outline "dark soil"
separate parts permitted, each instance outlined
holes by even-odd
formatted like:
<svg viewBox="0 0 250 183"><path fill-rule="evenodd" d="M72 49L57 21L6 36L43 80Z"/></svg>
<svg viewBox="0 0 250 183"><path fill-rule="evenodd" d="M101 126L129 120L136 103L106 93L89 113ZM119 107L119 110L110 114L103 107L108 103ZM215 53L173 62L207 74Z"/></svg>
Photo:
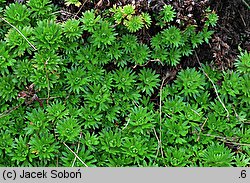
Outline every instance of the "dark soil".
<svg viewBox="0 0 250 183"><path fill-rule="evenodd" d="M210 6L210 9L216 12L219 17L219 19L216 27L213 29L215 32L209 45L204 44L199 47L196 51L197 55L201 62L206 62L210 63L213 61L214 65L220 70L231 69L234 67L233 64L240 52L239 49L250 51L250 10L244 2L240 0L212 0L206 5ZM182 67L189 67L196 66L197 62L194 61L198 59L194 56L192 56L187 58L183 63Z"/></svg>
<svg viewBox="0 0 250 183"><path fill-rule="evenodd" d="M250 51L250 11L244 3L243 1L239 0L211 0L210 5L211 9L215 10L219 18L218 24L215 28L215 33L211 42L210 46L204 46L200 47L198 52L200 57L207 60L215 60L215 62L220 69L231 68L233 67L233 63L235 59L239 53L239 46L242 50L246 50Z"/></svg>

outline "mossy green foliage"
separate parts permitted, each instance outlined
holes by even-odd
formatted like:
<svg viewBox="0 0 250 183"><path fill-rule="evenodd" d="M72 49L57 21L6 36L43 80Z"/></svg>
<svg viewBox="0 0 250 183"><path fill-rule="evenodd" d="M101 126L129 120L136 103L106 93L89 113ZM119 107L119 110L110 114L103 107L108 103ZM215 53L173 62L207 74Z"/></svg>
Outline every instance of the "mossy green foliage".
<svg viewBox="0 0 250 183"><path fill-rule="evenodd" d="M0 21L0 161L0 166L83 166L67 148L66 144L89 166L249 166L249 156L250 130L249 126L250 84L249 53L243 51L235 63L236 70L220 72L207 65L202 66L214 84L206 77L200 68L188 68L179 71L174 82L168 83L168 73L161 73L155 68L165 66L170 67L179 65L183 57L191 55L197 46L208 43L212 34L211 27L215 25L218 18L216 14L208 9L204 15L204 26L198 29L193 25L179 27L175 22L176 10L170 5L165 5L157 15L139 11L132 5L121 6L100 12L93 10L85 10L79 19L70 18L64 21L56 21L56 7L48 0L30 1L25 4L14 3L7 5L2 0L0 11L4 13ZM144 43L137 32L153 29L155 25L158 31ZM16 27L21 34L4 20ZM67 1L74 4L78 1ZM32 49L31 44L37 49Z"/></svg>

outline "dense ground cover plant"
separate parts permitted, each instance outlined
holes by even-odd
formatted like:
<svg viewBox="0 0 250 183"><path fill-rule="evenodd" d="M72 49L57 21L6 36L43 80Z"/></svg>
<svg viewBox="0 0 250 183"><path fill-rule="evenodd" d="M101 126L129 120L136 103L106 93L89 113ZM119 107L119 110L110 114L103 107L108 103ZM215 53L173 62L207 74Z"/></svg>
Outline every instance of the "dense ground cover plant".
<svg viewBox="0 0 250 183"><path fill-rule="evenodd" d="M213 33L212 28L218 20L217 14L208 8L200 15L202 24L198 25L176 19L177 13L173 6L169 4L161 7L159 12L144 12L134 5L117 6L103 11L97 11L93 9L86 10L77 18L73 16L63 21L56 18L56 8L49 0L29 1L25 4L15 3L5 4L5 1L0 1L3 14L0 18L0 155L0 166L84 166L72 153L69 148L77 154L79 158L89 166L250 166L249 142L250 71L249 71L250 57L248 51L242 51L235 63L235 70L221 72L206 64L196 68L189 67L178 72L174 81L168 80L168 73L155 67L168 68L178 67L185 57L190 56L199 45L208 43ZM156 30L147 41L141 39L142 32ZM79 5L79 1L67 1L67 5Z"/></svg>

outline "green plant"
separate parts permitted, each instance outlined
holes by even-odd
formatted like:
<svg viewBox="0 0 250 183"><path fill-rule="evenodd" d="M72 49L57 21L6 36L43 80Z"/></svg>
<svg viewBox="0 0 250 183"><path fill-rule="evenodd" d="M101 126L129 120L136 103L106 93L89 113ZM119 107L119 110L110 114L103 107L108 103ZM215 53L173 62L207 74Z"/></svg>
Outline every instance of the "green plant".
<svg viewBox="0 0 250 183"><path fill-rule="evenodd" d="M6 0L0 0L0 3L4 4Z"/></svg>
<svg viewBox="0 0 250 183"><path fill-rule="evenodd" d="M239 56L238 57L238 58L235 63L235 65L237 69L237 71L243 74L248 73L250 73L250 53L246 51L245 52L241 52Z"/></svg>
<svg viewBox="0 0 250 183"><path fill-rule="evenodd" d="M4 75L1 77L0 78L0 92L1 100L7 101L11 101L15 98L17 97L17 91L15 87L15 83L17 83L17 82L14 77L13 75L9 74L8 75ZM13 92L8 92L11 91Z"/></svg>
<svg viewBox="0 0 250 183"><path fill-rule="evenodd" d="M191 40L192 46L193 48L197 48L198 46L198 45L202 44L204 40L203 41L203 36L201 32L200 32L196 34L193 34Z"/></svg>
<svg viewBox="0 0 250 183"><path fill-rule="evenodd" d="M249 55L246 51L241 53L235 63L235 69L217 70L215 62L200 59L201 67L190 58L196 48L210 41L218 18L214 11L210 11L205 4L197 8L198 1L190 12L195 16L185 15L186 10L179 12L179 7L169 0L168 5L153 8L129 4L117 5L110 9L103 5L93 9L94 1L88 1L81 7L82 15L78 13L79 8L72 6L62 10L63 3L47 0L29 1L25 4L9 3L0 0L0 12L5 16L0 19L0 166L92 166L112 166L116 167L139 166L249 166L249 127L250 79L248 65ZM73 6L77 1L66 1Z"/></svg>
<svg viewBox="0 0 250 183"><path fill-rule="evenodd" d="M141 82L138 85L138 89L142 91L143 93L144 91L147 95L151 95L154 91L154 87L155 88L159 87L160 83L159 85L160 80L159 79L159 75L155 74L155 71L151 70L152 69L147 69L143 68L140 72L138 80Z"/></svg>
<svg viewBox="0 0 250 183"><path fill-rule="evenodd" d="M1 165L5 165L4 164L3 160L7 160L6 155L5 157L6 152L8 154L10 154L13 149L13 144L14 140L11 136L11 131L7 130L1 130L0 133L1 131L0 140L1 138L0 145L0 156L2 160Z"/></svg>
<svg viewBox="0 0 250 183"><path fill-rule="evenodd" d="M204 166L226 167L231 166L232 166L233 155L227 147L226 149L223 145L217 144L213 144L209 146L208 146L206 150L204 152L202 156L202 158L204 161Z"/></svg>
<svg viewBox="0 0 250 183"><path fill-rule="evenodd" d="M164 139L168 141L170 143L179 144L183 144L187 143L187 141L184 137L188 134L188 130L190 127L189 123L186 119L186 121L182 120L186 118L177 117L173 115L171 118L172 119L164 119L164 127L167 135L166 135Z"/></svg>
<svg viewBox="0 0 250 183"><path fill-rule="evenodd" d="M149 47L145 44L137 44L137 45L134 50L133 50L131 54L132 58L131 62L132 61L136 63L135 64L141 65L146 63L145 62L150 58L150 51Z"/></svg>
<svg viewBox="0 0 250 183"><path fill-rule="evenodd" d="M147 28L150 26L151 22L151 18L149 14L147 13L143 13L139 15L136 15L136 13L135 6L131 5L126 5L123 7L118 7L114 6L110 11L114 14L113 16L116 23L119 24L123 24L128 30L130 33L136 32L141 29L145 26Z"/></svg>
<svg viewBox="0 0 250 183"><path fill-rule="evenodd" d="M32 154L30 148L29 150L28 141L27 137L25 137L19 136L18 140L16 137L15 142L13 145L14 149L14 151L9 155L13 158L10 160L14 162L16 161L19 166L22 165L23 162L25 162L25 160L29 159L30 162L32 162L32 159L35 158L34 154Z"/></svg>
<svg viewBox="0 0 250 183"><path fill-rule="evenodd" d="M250 83L250 74L245 74L241 79L241 84L240 89L242 94L244 94L240 97L242 100L242 102L246 102L248 105L250 102L250 93L249 89Z"/></svg>
<svg viewBox="0 0 250 183"><path fill-rule="evenodd" d="M66 78L66 79L68 82L68 87L69 91L72 91L77 93L78 95L80 91L86 91L86 86L89 80L87 76L86 77L86 72L84 68L80 67L76 67L78 68L71 68L71 69L67 71L69 72L65 74Z"/></svg>
<svg viewBox="0 0 250 183"><path fill-rule="evenodd" d="M122 90L124 92L128 91L132 89L134 84L135 84L135 80L136 76L135 75L132 71L131 69L127 68L122 68L124 69L120 69L114 72L113 79L114 77L114 85L118 90Z"/></svg>
<svg viewBox="0 0 250 183"><path fill-rule="evenodd" d="M124 143L122 147L122 150L127 158L131 158L133 164L138 165L142 164L145 159L146 158L150 160L153 160L151 159L155 158L155 149L156 143L155 143L151 140L150 140L147 142L139 136L134 136L130 137L124 138Z"/></svg>
<svg viewBox="0 0 250 183"><path fill-rule="evenodd" d="M160 27L164 27L166 23L173 21L176 14L176 12L174 11L172 6L170 5L165 5L159 15L158 18L160 21L159 20L158 25L160 25Z"/></svg>
<svg viewBox="0 0 250 183"><path fill-rule="evenodd" d="M210 8L207 8L206 11L207 13L206 17L207 19L205 24L208 26L212 26L212 27L216 26L216 24L218 20L218 16L215 12L210 10Z"/></svg>
<svg viewBox="0 0 250 183"><path fill-rule="evenodd" d="M121 46L126 54L129 53L130 53L137 47L138 43L137 41L138 41L136 36L135 35L127 34L126 35L122 35L121 40Z"/></svg>
<svg viewBox="0 0 250 183"><path fill-rule="evenodd" d="M166 45L170 45L174 47L178 47L182 42L181 41L181 31L177 28L174 26L172 26L166 29L162 32L163 43L168 44Z"/></svg>
<svg viewBox="0 0 250 183"><path fill-rule="evenodd" d="M79 25L80 25L80 21L73 19L69 19L64 23L63 28L64 36L70 40L72 42L73 42L80 38L82 34L83 31L82 30Z"/></svg>
<svg viewBox="0 0 250 183"><path fill-rule="evenodd" d="M139 133L143 134L146 133L154 128L156 122L155 120L155 116L152 111L148 111L148 109L146 108L140 107L136 107L132 109L127 119L127 126L128 130L134 133Z"/></svg>
<svg viewBox="0 0 250 183"><path fill-rule="evenodd" d="M29 135L36 133L38 133L47 129L49 125L46 118L47 118L45 112L43 110L39 109L34 109L30 112L27 112L26 115L26 120L27 118L26 125L27 125L24 129L25 132Z"/></svg>
<svg viewBox="0 0 250 183"><path fill-rule="evenodd" d="M159 60L171 66L177 66L180 62L181 58L184 56L188 56L192 54L194 48L198 47L200 45L204 42L208 43L211 36L214 33L208 29L209 25L204 26L201 31L197 31L195 25L187 25L184 30L172 25L167 23L168 22L172 21L175 16L175 12L172 9L172 5L166 5L160 13L160 17L156 17L160 20L158 25L164 29L151 38L151 46L154 48L152 52L152 58L155 60ZM209 18L206 22L210 22Z"/></svg>
<svg viewBox="0 0 250 183"><path fill-rule="evenodd" d="M53 15L52 16L53 5L50 3L53 3L49 0L29 0L27 3L27 4L31 9L31 13L32 11L31 16L33 18L41 18L43 19L48 18L52 19Z"/></svg>
<svg viewBox="0 0 250 183"><path fill-rule="evenodd" d="M141 17L142 16L132 16L130 17L126 20L124 21L124 25L127 27L130 32L135 32L139 30L143 27L143 21Z"/></svg>
<svg viewBox="0 0 250 183"><path fill-rule="evenodd" d="M64 105L61 103L54 103L50 105L49 105L47 109L46 108L47 116L48 120L54 122L62 119L68 116L69 115L69 111L70 110L66 109L65 105Z"/></svg>
<svg viewBox="0 0 250 183"><path fill-rule="evenodd" d="M92 128L94 129L100 127L103 116L103 115L99 109L97 109L94 107L93 107L86 106L81 109L80 118L81 119L83 120L83 128L86 129L92 129Z"/></svg>
<svg viewBox="0 0 250 183"><path fill-rule="evenodd" d="M67 167L75 166L79 167L87 165L87 166L94 167L97 162L96 158L92 155L93 152L87 149L87 147L85 145L81 144L81 148L79 149L78 156L85 164L84 164L77 159L75 159L75 157L73 153L68 150L62 152L62 166ZM76 150L74 149L73 149L74 151Z"/></svg>
<svg viewBox="0 0 250 183"><path fill-rule="evenodd" d="M74 5L78 7L82 6L81 5L81 1L80 3L78 0L65 0L65 5L69 6L73 4Z"/></svg>
<svg viewBox="0 0 250 183"><path fill-rule="evenodd" d="M102 84L95 84L91 86L89 86L89 89L85 91L83 97L84 95L85 101L90 107L96 107L100 109L98 110L107 110L109 108L109 104L113 102L112 101L110 97L110 92L107 87L100 85Z"/></svg>
<svg viewBox="0 0 250 183"><path fill-rule="evenodd" d="M85 140L82 140L83 143L86 144L86 145L89 149L95 151L93 150L97 150L97 145L99 144L99 140L98 136L94 134L89 134L91 133L87 132L85 134Z"/></svg>
<svg viewBox="0 0 250 183"><path fill-rule="evenodd" d="M49 51L45 52L46 51L40 51L39 53L35 53L34 57L31 61L31 63L34 65L32 66L38 70L42 70L51 73L55 73L61 70L62 65L64 64L60 56L59 56L55 53L53 51Z"/></svg>
<svg viewBox="0 0 250 183"><path fill-rule="evenodd" d="M59 137L58 137L61 141L72 142L76 141L77 138L75 137L78 137L81 131L81 126L79 125L77 120L73 118L66 118L57 122L56 131Z"/></svg>
<svg viewBox="0 0 250 183"><path fill-rule="evenodd" d="M48 131L41 133L38 135L34 135L29 142L30 148L31 153L32 153L41 160L45 162L46 165L49 160L54 158L58 152L58 142L55 142L55 139L53 135L48 133Z"/></svg>
<svg viewBox="0 0 250 183"><path fill-rule="evenodd" d="M8 74L9 74L9 72L8 67L14 65L16 61L13 57L9 52L11 51L7 49L7 43L2 41L0 43L0 63L1 75Z"/></svg>
<svg viewBox="0 0 250 183"><path fill-rule="evenodd" d="M61 43L62 33L62 27L54 22L53 20L42 20L44 21L39 21L37 24L37 26L34 31L34 35L36 36L36 44L39 49L52 50L56 51L60 46L62 42Z"/></svg>
<svg viewBox="0 0 250 183"><path fill-rule="evenodd" d="M242 154L238 154L234 157L235 163L235 165L238 167L245 167L250 164L250 157L249 159L246 155Z"/></svg>
<svg viewBox="0 0 250 183"><path fill-rule="evenodd" d="M104 131L100 133L100 138L101 150L109 154L117 155L120 151L119 149L121 148L122 144L122 139L121 132L119 131Z"/></svg>
<svg viewBox="0 0 250 183"><path fill-rule="evenodd" d="M115 37L117 34L115 33L113 28L111 28L110 24L107 22L103 22L105 21L101 22L100 23L99 25L95 27L95 30L90 38L90 42L94 45L92 46L97 46L98 48L103 47L107 47L105 46L110 45L115 41Z"/></svg>
<svg viewBox="0 0 250 183"><path fill-rule="evenodd" d="M26 50L30 55L32 50L32 49L25 39L14 29L12 28L11 30L10 28L6 36L6 42L9 47L9 48L12 52L14 56L19 56L19 57L25 54ZM19 29L26 38L30 38L32 36L33 30L31 27L27 26L28 27L19 27Z"/></svg>
<svg viewBox="0 0 250 183"><path fill-rule="evenodd" d="M182 167L186 166L189 162L190 154L187 149L183 148L172 147L172 145L169 149L169 146L166 150L166 164L167 162L168 166L175 167Z"/></svg>
<svg viewBox="0 0 250 183"><path fill-rule="evenodd" d="M27 6L19 3L11 3L6 9L4 15L6 18L6 20L13 24L17 26L17 25L22 27L23 26L29 25L30 20L29 17L31 13Z"/></svg>
<svg viewBox="0 0 250 183"><path fill-rule="evenodd" d="M229 98L235 97L240 94L239 88L240 90L240 85L239 74L234 72L232 73L226 72L228 73L224 73L224 82L222 84L221 93L224 94L223 97L228 98L227 95L228 93L231 96L233 96Z"/></svg>
<svg viewBox="0 0 250 183"><path fill-rule="evenodd" d="M141 17L143 20L146 28L149 28L152 22L152 20L149 14L150 13L146 13L142 12Z"/></svg>
<svg viewBox="0 0 250 183"><path fill-rule="evenodd" d="M180 92L181 95L182 93L184 97L194 97L198 96L201 90L204 90L205 81L205 77L194 69L195 68L189 68L185 70L184 70L179 73L177 78L175 82L176 86L176 87Z"/></svg>
<svg viewBox="0 0 250 183"><path fill-rule="evenodd" d="M98 27L100 20L101 22L101 18L100 15L96 16L94 10L88 11L90 10L86 11L82 14L82 15L81 19L80 19L83 24L83 29L88 31L89 32L93 33L95 28L96 28L97 25Z"/></svg>

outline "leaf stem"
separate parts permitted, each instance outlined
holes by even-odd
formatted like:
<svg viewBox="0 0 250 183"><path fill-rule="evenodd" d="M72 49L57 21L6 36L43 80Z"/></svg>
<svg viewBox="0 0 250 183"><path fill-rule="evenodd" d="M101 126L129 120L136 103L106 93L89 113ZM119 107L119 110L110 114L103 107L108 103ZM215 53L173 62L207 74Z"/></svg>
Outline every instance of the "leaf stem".
<svg viewBox="0 0 250 183"><path fill-rule="evenodd" d="M9 22L5 19L1 17L0 16L1 19L15 29L28 43L34 50L35 51L37 51L37 48L23 35L21 31Z"/></svg>
<svg viewBox="0 0 250 183"><path fill-rule="evenodd" d="M80 140L82 137L82 133L80 133L79 139L77 147L77 151L75 152L78 154L80 146ZM76 160L76 155L72 164L72 166L73 168Z"/></svg>
<svg viewBox="0 0 250 183"><path fill-rule="evenodd" d="M73 153L76 158L86 167L88 167L87 164L82 161L80 157L79 159L79 157L68 145L64 142L63 141L63 145L67 147L68 149L69 150Z"/></svg>
<svg viewBox="0 0 250 183"><path fill-rule="evenodd" d="M198 62L201 68L201 69L205 75L209 80L212 84L215 91L217 97L219 101L220 102L227 113L227 118L229 118L230 114L225 105L222 101L218 93L218 91L213 81L203 69L199 59L195 50L195 55Z"/></svg>

